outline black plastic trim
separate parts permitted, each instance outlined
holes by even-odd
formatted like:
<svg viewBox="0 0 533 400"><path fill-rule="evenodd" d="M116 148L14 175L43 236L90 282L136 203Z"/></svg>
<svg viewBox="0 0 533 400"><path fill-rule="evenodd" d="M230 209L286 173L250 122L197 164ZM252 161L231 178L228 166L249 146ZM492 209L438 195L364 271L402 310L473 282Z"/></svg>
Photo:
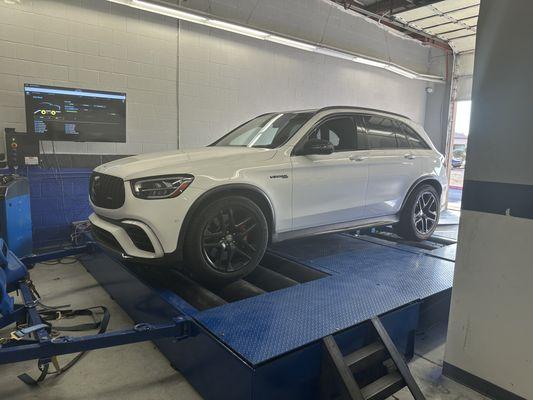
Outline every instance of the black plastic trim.
<svg viewBox="0 0 533 400"><path fill-rule="evenodd" d="M443 368L443 375L476 391L493 399L506 400L526 400L526 399L515 394L492 383L444 361Z"/></svg>
<svg viewBox="0 0 533 400"><path fill-rule="evenodd" d="M462 203L462 209L500 215L508 215L521 218L533 219L533 185L492 182L487 181L465 180L464 185Z"/></svg>
<svg viewBox="0 0 533 400"><path fill-rule="evenodd" d="M416 187L420 184L424 182L430 182L428 181L434 182L438 184L440 188L440 195L442 195L442 186L440 182L435 177L430 175L426 175L426 176L421 177L415 181L408 191L402 203L400 210L403 210L403 208L409 197Z"/></svg>

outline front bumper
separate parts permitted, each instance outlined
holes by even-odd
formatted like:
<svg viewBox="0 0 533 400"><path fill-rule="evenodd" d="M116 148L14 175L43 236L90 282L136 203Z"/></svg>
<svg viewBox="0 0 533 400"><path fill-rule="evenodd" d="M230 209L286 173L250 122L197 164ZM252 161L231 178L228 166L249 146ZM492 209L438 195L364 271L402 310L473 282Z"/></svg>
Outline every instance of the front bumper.
<svg viewBox="0 0 533 400"><path fill-rule="evenodd" d="M93 225L99 228L111 233L113 238L119 242L123 253L132 257L145 258L159 258L166 254L173 254L177 248L179 234L184 220L191 206L204 191L191 186L179 196L174 198L155 200L146 200L137 198L132 194L129 181L124 182L125 200L121 207L114 209L98 207L90 201L95 214ZM128 241L124 236L124 225L124 221L137 226L148 236L153 247L153 251L146 251L146 249L130 246Z"/></svg>
<svg viewBox="0 0 533 400"><path fill-rule="evenodd" d="M162 258L164 255L164 250L159 240L149 226L139 221L132 220L112 221L103 218L94 213L89 216L90 223L97 228L92 230L96 240L103 243L104 245L121 254L125 258L131 257L149 259ZM144 236L143 240L139 240L139 235L135 236L131 233L140 229ZM129 227L133 228L133 230L127 228Z"/></svg>

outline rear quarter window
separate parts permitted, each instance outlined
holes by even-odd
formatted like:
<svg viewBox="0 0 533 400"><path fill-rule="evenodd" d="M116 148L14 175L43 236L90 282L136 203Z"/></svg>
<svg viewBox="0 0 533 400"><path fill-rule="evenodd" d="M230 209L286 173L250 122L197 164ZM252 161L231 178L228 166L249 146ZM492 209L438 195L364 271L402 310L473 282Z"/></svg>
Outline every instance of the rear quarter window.
<svg viewBox="0 0 533 400"><path fill-rule="evenodd" d="M411 148L416 149L430 149L430 147L420 135L412 128L406 124L398 120L397 122L401 130L405 135L410 144Z"/></svg>

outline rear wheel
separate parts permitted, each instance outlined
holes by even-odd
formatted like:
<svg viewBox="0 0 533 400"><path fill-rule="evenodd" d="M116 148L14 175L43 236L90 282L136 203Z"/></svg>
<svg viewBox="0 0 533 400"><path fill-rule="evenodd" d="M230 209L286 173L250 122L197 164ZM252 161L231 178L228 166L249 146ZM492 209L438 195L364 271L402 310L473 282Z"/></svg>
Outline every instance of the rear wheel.
<svg viewBox="0 0 533 400"><path fill-rule="evenodd" d="M399 235L409 240L422 241L427 240L434 232L438 223L440 212L440 196L434 187L426 184L420 186L413 191L405 204L400 216L400 221L396 227L396 230Z"/></svg>
<svg viewBox="0 0 533 400"><path fill-rule="evenodd" d="M255 203L246 197L238 196L229 196L214 201L203 206L195 215L189 225L190 229L186 236L185 247L185 256L188 270L194 278L210 286L221 286L244 277L254 270L263 256L268 242L268 224L262 211Z"/></svg>

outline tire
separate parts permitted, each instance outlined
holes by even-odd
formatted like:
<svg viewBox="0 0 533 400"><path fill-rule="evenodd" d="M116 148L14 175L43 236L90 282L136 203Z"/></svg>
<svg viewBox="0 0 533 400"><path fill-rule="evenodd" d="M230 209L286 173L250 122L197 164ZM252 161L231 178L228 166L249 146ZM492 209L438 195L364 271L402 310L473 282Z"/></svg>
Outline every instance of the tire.
<svg viewBox="0 0 533 400"><path fill-rule="evenodd" d="M186 234L184 252L186 264L186 271L196 280L210 287L224 286L249 274L256 268L263 256L267 246L269 235L267 221L260 207L248 198L240 196L227 196L205 204L194 215L189 225L189 230Z"/></svg>
<svg viewBox="0 0 533 400"><path fill-rule="evenodd" d="M440 214L440 196L437 191L432 185L422 184L411 193L402 210L400 216L400 221L396 226L396 231L399 235L408 240L419 241L423 241L429 239L434 232L437 226Z"/></svg>

